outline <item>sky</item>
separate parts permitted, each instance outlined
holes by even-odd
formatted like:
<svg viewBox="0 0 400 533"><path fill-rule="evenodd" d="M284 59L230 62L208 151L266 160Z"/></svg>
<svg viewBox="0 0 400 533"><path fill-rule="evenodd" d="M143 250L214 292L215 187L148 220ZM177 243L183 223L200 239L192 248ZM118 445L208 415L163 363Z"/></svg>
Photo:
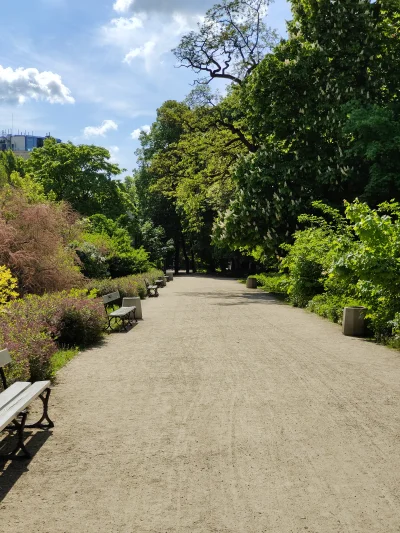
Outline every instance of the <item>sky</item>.
<svg viewBox="0 0 400 533"><path fill-rule="evenodd" d="M178 45L182 35L195 28L198 22L215 0L37 0L33 2L22 0L18 2L6 2L2 5L0 23L0 130L26 131L41 136L49 133L55 137L78 144L95 144L109 149L113 159L130 173L136 164L135 150L139 147L138 137L141 130L147 131L156 117L156 110L166 99L183 100L190 91L195 74L184 68L178 69L171 49ZM285 21L292 18L287 0L276 0L269 8L268 25L278 30L280 35L285 35Z"/></svg>

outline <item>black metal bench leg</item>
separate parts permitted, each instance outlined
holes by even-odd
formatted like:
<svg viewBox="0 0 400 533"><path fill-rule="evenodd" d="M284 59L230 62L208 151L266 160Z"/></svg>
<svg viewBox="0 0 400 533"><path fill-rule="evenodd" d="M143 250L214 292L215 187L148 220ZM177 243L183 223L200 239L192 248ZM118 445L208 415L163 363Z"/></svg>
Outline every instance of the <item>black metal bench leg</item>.
<svg viewBox="0 0 400 533"><path fill-rule="evenodd" d="M42 416L39 421L33 424L25 425L26 428L35 428L46 429L53 428L54 424L50 418L48 414L48 408L49 400L51 392L51 389L47 389L38 397L42 400L43 406L43 412ZM42 423L46 420L47 422L46 424Z"/></svg>
<svg viewBox="0 0 400 533"><path fill-rule="evenodd" d="M17 431L17 436L18 440L17 444L15 448L12 452L8 454L4 454L0 455L0 460L11 460L30 459L31 455L26 448L24 444L24 430L26 426L26 421L28 414L25 410L25 412L21 413L21 421L14 420L13 423ZM18 455L18 451L22 451L22 455Z"/></svg>

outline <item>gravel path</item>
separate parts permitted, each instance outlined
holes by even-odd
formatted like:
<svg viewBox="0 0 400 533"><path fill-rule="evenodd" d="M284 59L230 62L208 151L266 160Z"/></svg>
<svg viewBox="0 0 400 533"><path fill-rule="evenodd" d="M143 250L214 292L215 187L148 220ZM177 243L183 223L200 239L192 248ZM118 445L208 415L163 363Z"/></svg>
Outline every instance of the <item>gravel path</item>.
<svg viewBox="0 0 400 533"><path fill-rule="evenodd" d="M249 291L235 281L198 277L180 277L161 291L161 297L144 303L144 320L131 332L110 335L104 346L83 353L62 370L53 392L51 413L57 425L51 435L36 433L27 445L37 453L28 465L13 463L0 472L0 529L2 533L190 533L211 532L234 533L355 533L400 532L400 437L400 354L358 339L343 338L339 327L306 312L286 306L257 291Z"/></svg>

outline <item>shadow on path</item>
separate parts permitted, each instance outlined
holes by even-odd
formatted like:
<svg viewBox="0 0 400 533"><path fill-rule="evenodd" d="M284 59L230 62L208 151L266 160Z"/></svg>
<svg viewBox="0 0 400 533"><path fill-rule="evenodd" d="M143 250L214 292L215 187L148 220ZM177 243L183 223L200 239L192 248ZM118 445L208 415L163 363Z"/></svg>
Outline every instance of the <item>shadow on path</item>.
<svg viewBox="0 0 400 533"><path fill-rule="evenodd" d="M6 459L0 459L0 502L2 502L9 492L25 472L29 471L29 464L41 448L52 435L52 430L40 430L36 432L28 431L24 432L25 438L24 442L31 455L31 459L19 459L11 461ZM11 452L15 446L16 440L15 432L11 432L0 441L0 454L6 454Z"/></svg>
<svg viewBox="0 0 400 533"><path fill-rule="evenodd" d="M222 290L217 292L184 292L176 293L177 295L184 296L211 299L226 300L213 305L226 306L243 305L255 303L259 303L273 305L287 305L286 303L269 294L258 292L251 293L241 292L236 293L228 292L225 294Z"/></svg>

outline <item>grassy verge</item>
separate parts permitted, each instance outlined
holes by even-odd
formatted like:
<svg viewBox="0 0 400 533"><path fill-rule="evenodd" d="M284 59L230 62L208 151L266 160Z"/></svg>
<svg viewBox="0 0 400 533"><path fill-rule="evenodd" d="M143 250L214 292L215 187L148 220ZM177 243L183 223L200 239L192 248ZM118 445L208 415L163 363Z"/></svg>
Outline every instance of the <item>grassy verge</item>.
<svg viewBox="0 0 400 533"><path fill-rule="evenodd" d="M51 360L51 373L54 377L58 371L62 368L78 354L80 350L76 346L76 348L58 350L54 355Z"/></svg>

